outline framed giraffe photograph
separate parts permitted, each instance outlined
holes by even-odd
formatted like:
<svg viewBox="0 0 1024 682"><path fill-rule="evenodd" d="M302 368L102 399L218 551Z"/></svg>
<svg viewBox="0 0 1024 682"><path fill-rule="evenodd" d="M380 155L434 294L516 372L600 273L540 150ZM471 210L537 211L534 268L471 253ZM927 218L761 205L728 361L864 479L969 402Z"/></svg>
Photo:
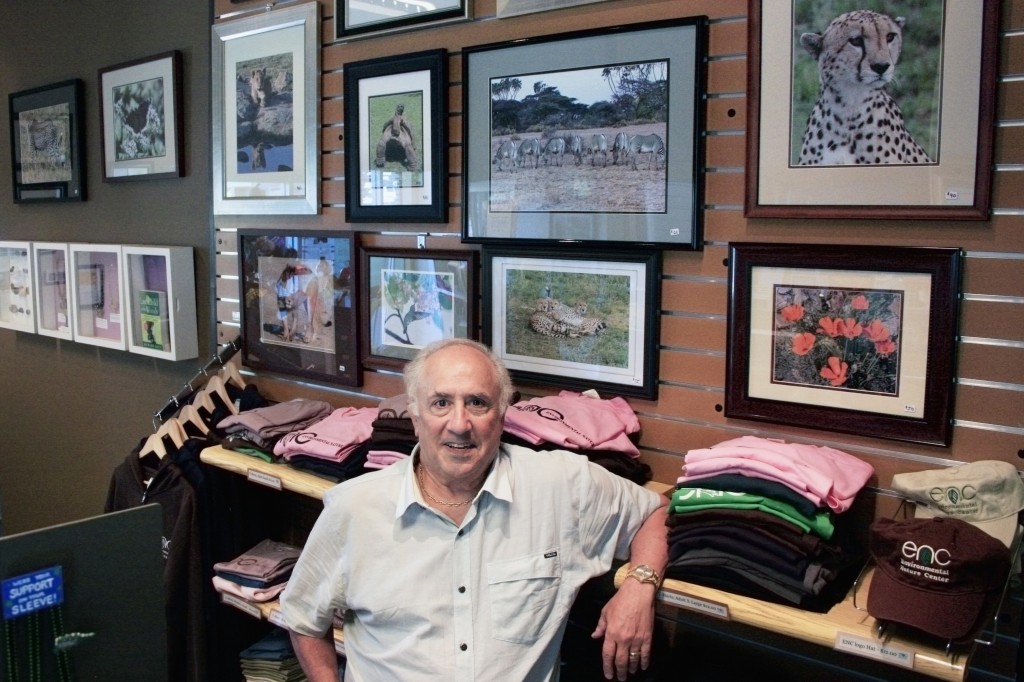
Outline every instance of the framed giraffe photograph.
<svg viewBox="0 0 1024 682"><path fill-rule="evenodd" d="M949 0L749 0L746 175L744 214L751 218L814 218L984 220L989 217L994 127L999 2L992 0L953 2Z"/></svg>
<svg viewBox="0 0 1024 682"><path fill-rule="evenodd" d="M182 53L176 50L100 69L98 74L101 116L100 127L105 182L113 182L178 177L184 174L184 140L182 98Z"/></svg>
<svg viewBox="0 0 1024 682"><path fill-rule="evenodd" d="M533 246L483 246L481 283L483 308L482 340L504 361L515 380L582 391L591 388L605 394L657 399L658 388L658 334L660 299L661 251L657 249L581 249L563 246L555 249Z"/></svg>
<svg viewBox="0 0 1024 682"><path fill-rule="evenodd" d="M344 68L346 198L345 212L348 222L448 222L447 134L447 53L443 48L418 53L347 63Z"/></svg>
<svg viewBox="0 0 1024 682"><path fill-rule="evenodd" d="M84 150L84 100L83 83L79 78L9 94L9 115L11 134L12 177L15 203L84 201L86 197Z"/></svg>

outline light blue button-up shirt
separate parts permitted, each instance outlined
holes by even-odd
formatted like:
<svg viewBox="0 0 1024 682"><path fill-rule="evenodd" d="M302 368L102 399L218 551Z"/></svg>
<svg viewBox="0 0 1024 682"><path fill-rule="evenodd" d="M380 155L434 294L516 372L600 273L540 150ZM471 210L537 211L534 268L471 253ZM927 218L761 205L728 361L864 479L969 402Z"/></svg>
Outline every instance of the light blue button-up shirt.
<svg viewBox="0 0 1024 682"><path fill-rule="evenodd" d="M589 462L585 456L562 451L538 452L516 446L504 445L461 526L428 507L419 495L411 458L335 486L324 496L325 507L313 529L281 599L281 613L288 628L305 635L321 636L328 630L335 610L345 610L346 682L438 680L442 682L512 680L545 682L558 679L559 651L568 615L580 587L589 579L608 572L614 559L627 559L631 540L646 518L661 505L659 495Z"/></svg>

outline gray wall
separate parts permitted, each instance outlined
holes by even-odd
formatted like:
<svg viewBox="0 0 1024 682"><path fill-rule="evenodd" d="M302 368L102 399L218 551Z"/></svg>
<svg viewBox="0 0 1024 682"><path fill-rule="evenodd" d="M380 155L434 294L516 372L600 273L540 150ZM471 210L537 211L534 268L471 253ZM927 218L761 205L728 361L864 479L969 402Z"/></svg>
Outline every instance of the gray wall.
<svg viewBox="0 0 1024 682"><path fill-rule="evenodd" d="M102 513L110 472L152 428L151 417L217 350L211 334L210 215L211 210L209 92L211 8L207 0L74 0L4 0L0 42L0 240L187 245L195 249L200 359L171 362L0 328L0 493L5 533L15 533ZM184 53L184 85L185 177L124 183L103 183L97 70L175 49ZM84 80L87 201L70 203L18 204L13 203L8 94L73 78Z"/></svg>

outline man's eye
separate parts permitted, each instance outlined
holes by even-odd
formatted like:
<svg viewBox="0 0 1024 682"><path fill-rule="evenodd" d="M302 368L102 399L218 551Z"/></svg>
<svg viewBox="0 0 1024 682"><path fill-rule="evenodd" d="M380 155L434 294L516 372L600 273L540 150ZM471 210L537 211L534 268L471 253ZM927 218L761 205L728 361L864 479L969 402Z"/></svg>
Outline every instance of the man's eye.
<svg viewBox="0 0 1024 682"><path fill-rule="evenodd" d="M467 401L467 409L475 413L479 413L486 412L490 407L490 402L480 399L471 399Z"/></svg>

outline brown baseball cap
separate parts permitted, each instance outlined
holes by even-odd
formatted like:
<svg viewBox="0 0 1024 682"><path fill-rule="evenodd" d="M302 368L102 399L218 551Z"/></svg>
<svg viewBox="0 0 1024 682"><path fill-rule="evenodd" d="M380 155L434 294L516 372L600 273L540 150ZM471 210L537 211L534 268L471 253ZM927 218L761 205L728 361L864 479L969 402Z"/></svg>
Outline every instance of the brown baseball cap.
<svg viewBox="0 0 1024 682"><path fill-rule="evenodd" d="M970 524L954 517L903 519L879 518L870 527L869 549L876 565L868 593L867 611L877 619L904 624L943 639L961 641L972 635L990 600L997 598L1006 582L1010 568L1010 552L1002 542Z"/></svg>

